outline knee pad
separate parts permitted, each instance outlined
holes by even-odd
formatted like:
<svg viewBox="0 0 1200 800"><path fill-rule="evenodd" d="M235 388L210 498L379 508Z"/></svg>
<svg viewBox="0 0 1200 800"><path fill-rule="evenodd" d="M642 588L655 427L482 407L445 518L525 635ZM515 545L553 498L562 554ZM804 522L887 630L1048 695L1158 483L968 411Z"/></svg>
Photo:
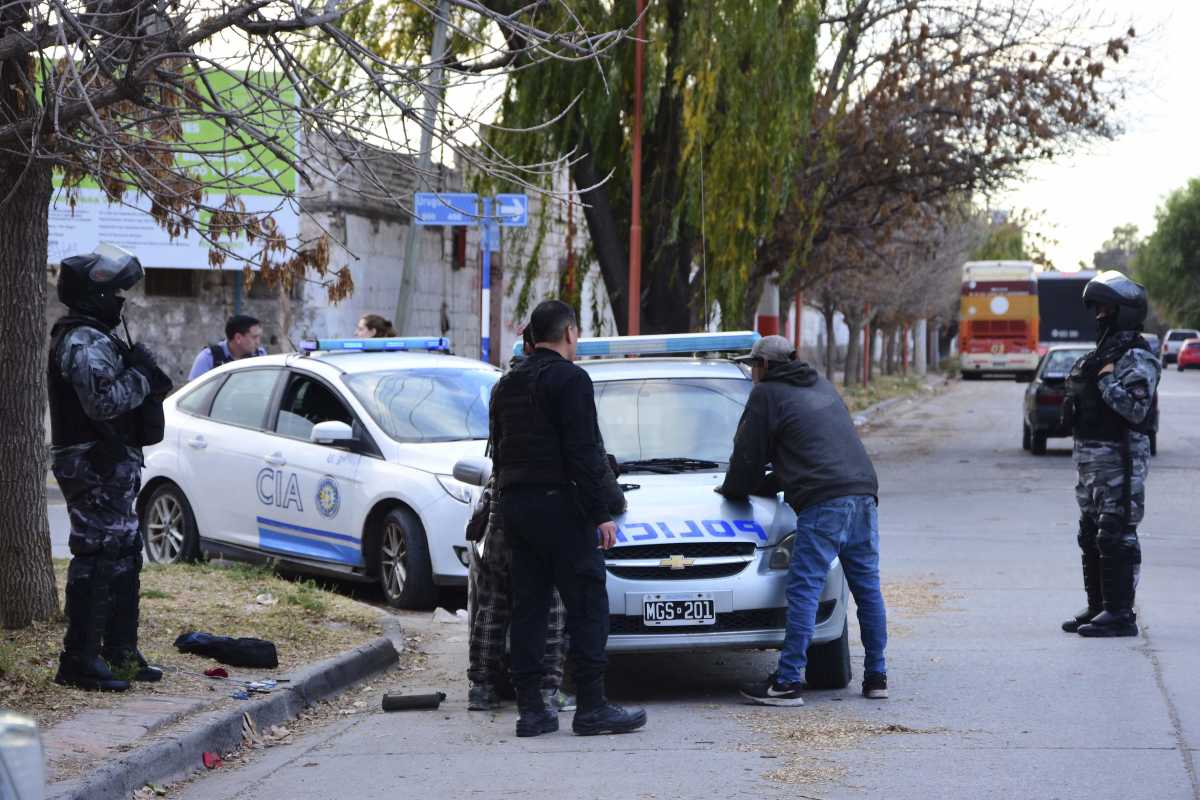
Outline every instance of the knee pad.
<svg viewBox="0 0 1200 800"><path fill-rule="evenodd" d="M1098 532L1098 528L1096 522L1091 516L1085 515L1081 515L1079 522L1079 528L1077 541L1082 551L1086 554L1094 554L1097 552L1096 545L1096 540Z"/></svg>
<svg viewBox="0 0 1200 800"><path fill-rule="evenodd" d="M1140 544L1138 538L1136 526L1125 525L1123 518L1117 515L1101 514L1098 525L1099 529L1096 540L1097 547L1103 557L1115 559L1130 564L1141 564Z"/></svg>

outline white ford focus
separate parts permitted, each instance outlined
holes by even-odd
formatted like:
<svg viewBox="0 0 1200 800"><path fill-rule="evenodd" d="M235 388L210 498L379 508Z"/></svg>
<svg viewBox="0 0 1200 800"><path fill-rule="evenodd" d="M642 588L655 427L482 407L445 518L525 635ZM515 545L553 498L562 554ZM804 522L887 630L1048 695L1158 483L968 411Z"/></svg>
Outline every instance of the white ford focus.
<svg viewBox="0 0 1200 800"><path fill-rule="evenodd" d="M163 564L208 555L248 561L273 562L297 571L380 583L390 605L406 608L432 608L438 586L465 585L467 553L463 533L476 490L452 478L451 471L459 457L483 454L488 431L488 401L500 371L486 363L449 355L446 339L398 338L305 342L300 353L242 360L219 367L181 388L165 401L166 437L147 451L138 509L149 560Z"/></svg>

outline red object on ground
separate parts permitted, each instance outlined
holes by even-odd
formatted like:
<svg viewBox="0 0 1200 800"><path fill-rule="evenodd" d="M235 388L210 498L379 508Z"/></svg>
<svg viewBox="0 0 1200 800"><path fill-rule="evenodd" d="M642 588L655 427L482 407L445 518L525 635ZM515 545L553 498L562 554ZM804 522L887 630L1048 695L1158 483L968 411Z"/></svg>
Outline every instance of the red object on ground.
<svg viewBox="0 0 1200 800"><path fill-rule="evenodd" d="M202 758L205 767L210 770L222 767L223 763L219 754L215 752L204 752Z"/></svg>
<svg viewBox="0 0 1200 800"><path fill-rule="evenodd" d="M214 678L229 678L229 673L223 667L214 667L204 671L204 675Z"/></svg>

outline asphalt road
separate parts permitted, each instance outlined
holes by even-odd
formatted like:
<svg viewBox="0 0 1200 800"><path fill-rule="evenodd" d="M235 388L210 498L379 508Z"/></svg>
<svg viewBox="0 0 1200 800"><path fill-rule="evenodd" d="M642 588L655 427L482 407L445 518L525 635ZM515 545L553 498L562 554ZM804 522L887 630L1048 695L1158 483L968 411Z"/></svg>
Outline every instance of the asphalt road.
<svg viewBox="0 0 1200 800"><path fill-rule="evenodd" d="M1037 458L1020 450L1020 383L970 382L892 414L866 435L880 475L883 566L892 636L889 648L890 701L866 701L858 695L862 652L855 641L855 683L845 691L812 693L803 709L761 709L740 704L736 684L773 668L772 654L704 654L613 659L609 693L616 701L646 704L650 721L645 731L622 737L579 738L565 731L531 740L514 739L512 708L491 715L465 712L466 627L409 614L405 624L427 656L422 669L395 675L363 694L369 709L340 717L257 755L244 766L209 775L172 794L190 800L431 797L712 798L1051 798L1200 800L1196 749L1200 742L1200 598L1194 589L1200 570L1200 549L1194 539L1200 508L1196 482L1200 437L1200 374L1169 371L1162 384L1160 448L1149 477L1147 518L1142 527L1145 562L1138 600L1142 636L1126 640L1086 640L1060 632L1059 623L1082 605L1068 440L1051 440L1050 454ZM374 710L383 690L442 689L450 696L439 711L386 714Z"/></svg>

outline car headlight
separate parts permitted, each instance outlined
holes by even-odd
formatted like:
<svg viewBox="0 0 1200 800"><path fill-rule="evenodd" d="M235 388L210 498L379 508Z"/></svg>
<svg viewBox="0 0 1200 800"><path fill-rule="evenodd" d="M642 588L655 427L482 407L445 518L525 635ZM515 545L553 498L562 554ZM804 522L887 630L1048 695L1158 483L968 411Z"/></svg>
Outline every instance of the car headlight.
<svg viewBox="0 0 1200 800"><path fill-rule="evenodd" d="M783 539L775 548L770 557L768 564L770 569L784 570L788 568L790 561L791 552L797 535L793 532Z"/></svg>
<svg viewBox="0 0 1200 800"><path fill-rule="evenodd" d="M439 484L451 497L460 502L465 504L469 504L473 503L474 499L472 488L468 485L455 479L452 475L442 475L440 474L435 476Z"/></svg>

